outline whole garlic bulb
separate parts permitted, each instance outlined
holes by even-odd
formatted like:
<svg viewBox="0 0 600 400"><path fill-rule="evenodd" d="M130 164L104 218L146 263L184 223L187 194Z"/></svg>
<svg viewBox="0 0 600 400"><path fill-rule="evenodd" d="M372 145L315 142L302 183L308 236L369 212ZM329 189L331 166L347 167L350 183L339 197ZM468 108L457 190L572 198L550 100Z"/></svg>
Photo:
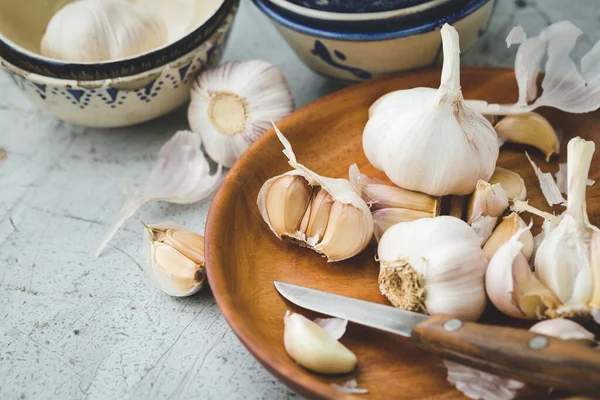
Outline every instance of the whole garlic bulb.
<svg viewBox="0 0 600 400"><path fill-rule="evenodd" d="M374 224L370 209L348 180L322 177L298 162L289 142L273 123L276 134L284 147L284 152L294 170L272 178L266 181L261 188L257 200L258 208L264 220L278 238L290 240L302 246L307 247L327 257L329 262L344 260L358 254L367 247L373 235Z"/></svg>
<svg viewBox="0 0 600 400"><path fill-rule="evenodd" d="M184 227L171 222L165 222L153 225L147 225L143 223L145 230L146 271L154 283L163 291L171 296L180 297L189 296L199 291L203 286L206 280L204 252L204 238Z"/></svg>
<svg viewBox="0 0 600 400"><path fill-rule="evenodd" d="M214 161L230 168L240 155L269 128L271 119L277 121L289 115L294 110L294 101L284 76L275 65L261 60L229 61L217 68L208 70L201 74L192 87L188 118L191 129L201 135L207 153Z"/></svg>
<svg viewBox="0 0 600 400"><path fill-rule="evenodd" d="M368 159L376 168L383 171L397 185L403 188L438 196L453 194L466 195L474 192L478 180L488 181L494 171L499 152L498 140L494 129L488 120L465 104L460 88L460 67L458 34L452 26L445 24L441 30L443 44L444 62L439 89L427 88L417 88L392 92L382 97L371 107L369 120L363 132L363 148Z"/></svg>
<svg viewBox="0 0 600 400"><path fill-rule="evenodd" d="M387 230L381 238L378 248L380 263L379 283L381 291L394 306L408 310L432 314L446 314L467 320L476 320L484 311L486 304L486 298L484 286L484 275L488 259L480 247L479 240L473 229L466 223L460 219L448 216L441 216L396 224Z"/></svg>
<svg viewBox="0 0 600 400"><path fill-rule="evenodd" d="M124 0L79 0L68 4L57 12L49 22L41 42L41 54L48 57L73 62L87 62L117 60L144 53L148 51L165 45L169 39L166 25L162 19L143 7Z"/></svg>

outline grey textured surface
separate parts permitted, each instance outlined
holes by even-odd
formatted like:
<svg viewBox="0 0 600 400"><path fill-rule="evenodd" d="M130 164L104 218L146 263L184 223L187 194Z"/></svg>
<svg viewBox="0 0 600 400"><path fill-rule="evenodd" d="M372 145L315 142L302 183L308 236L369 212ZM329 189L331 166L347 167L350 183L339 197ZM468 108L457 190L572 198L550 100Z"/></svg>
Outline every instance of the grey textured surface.
<svg viewBox="0 0 600 400"><path fill-rule="evenodd" d="M178 110L165 118L135 127L105 131L72 126L32 107L5 74L0 74L0 146L6 148L6 160L0 154L0 399L227 399L290 398L296 396L251 357L225 322L209 290L187 299L168 298L152 285L141 269L142 229L135 219L127 223L101 258L92 258L92 251L123 203L121 187L125 177L139 183L152 167L161 144L176 130L186 127L185 109ZM476 47L462 59L464 64L511 66L515 50L506 49L503 39L514 24L522 24L531 35L549 23L570 18L586 32L575 53L578 57L599 38L600 1L594 0L551 0L527 1L499 0L492 26ZM341 87L309 71L294 55L267 19L247 0L243 0L225 58L230 59L262 58L280 66L290 83L299 106ZM175 220L202 233L210 199L188 207L153 202L142 209L145 221Z"/></svg>

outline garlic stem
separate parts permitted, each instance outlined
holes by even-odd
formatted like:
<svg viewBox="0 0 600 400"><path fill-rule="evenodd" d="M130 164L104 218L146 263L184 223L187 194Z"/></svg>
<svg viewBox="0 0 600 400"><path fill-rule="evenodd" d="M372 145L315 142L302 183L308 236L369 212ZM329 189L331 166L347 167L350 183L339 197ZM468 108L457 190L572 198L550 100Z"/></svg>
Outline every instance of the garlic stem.
<svg viewBox="0 0 600 400"><path fill-rule="evenodd" d="M529 212L529 213L543 218L546 220L550 221L554 224L558 224L560 222L560 218L555 215L542 211L530 205L527 201L515 200L511 209L513 211L518 213L525 212Z"/></svg>
<svg viewBox="0 0 600 400"><path fill-rule="evenodd" d="M568 199L567 212L577 220L589 224L586 208L586 192L588 176L595 147L594 142L585 140L580 138L574 138L569 142L567 159L573 162L568 162L567 166L568 182Z"/></svg>
<svg viewBox="0 0 600 400"><path fill-rule="evenodd" d="M439 92L440 98L440 102L453 103L458 99L462 97L460 83L460 55L459 36L456 30L445 23L441 30L443 46L443 54L444 60L442 69L440 89Z"/></svg>

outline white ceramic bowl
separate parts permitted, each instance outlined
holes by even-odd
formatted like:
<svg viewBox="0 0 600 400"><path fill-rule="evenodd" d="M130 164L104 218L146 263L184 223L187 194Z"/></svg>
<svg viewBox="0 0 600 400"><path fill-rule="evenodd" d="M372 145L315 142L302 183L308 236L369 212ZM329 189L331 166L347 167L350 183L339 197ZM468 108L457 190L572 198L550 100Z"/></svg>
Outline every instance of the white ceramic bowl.
<svg viewBox="0 0 600 400"><path fill-rule="evenodd" d="M0 65L8 71L17 85L35 105L52 113L59 119L76 124L94 127L118 127L137 124L163 115L185 103L189 98L191 84L201 70L219 64L237 8L236 3L228 15L210 37L198 47L175 60L157 68L134 75L110 79L90 81L82 81L53 78L29 72L15 66L0 58Z"/></svg>
<svg viewBox="0 0 600 400"><path fill-rule="evenodd" d="M271 19L279 31L303 62L315 71L330 77L348 81L359 81L387 75L396 72L425 67L436 66L441 58L441 36L439 30L444 23L450 23L456 28L460 36L461 51L464 52L474 45L487 29L495 6L495 0L473 0L456 12L439 19L415 26L390 31L376 32L342 32L332 29L314 28L286 15L277 13L267 0L252 0Z"/></svg>

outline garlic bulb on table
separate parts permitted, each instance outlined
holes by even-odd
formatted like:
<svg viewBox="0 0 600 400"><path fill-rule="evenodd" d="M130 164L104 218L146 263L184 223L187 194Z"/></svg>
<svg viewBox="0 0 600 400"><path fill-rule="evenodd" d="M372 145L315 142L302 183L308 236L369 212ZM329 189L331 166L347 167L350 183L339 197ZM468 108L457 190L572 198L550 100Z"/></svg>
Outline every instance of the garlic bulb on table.
<svg viewBox="0 0 600 400"><path fill-rule="evenodd" d="M308 247L327 257L329 262L344 260L357 254L366 248L372 238L374 227L373 218L368 206L348 180L322 177L298 162L289 142L273 123L276 134L284 147L284 152L294 170L267 180L258 193L257 204L263 219L278 238L290 240L304 247Z"/></svg>
<svg viewBox="0 0 600 400"><path fill-rule="evenodd" d="M577 137L569 141L567 162L568 176L568 196L567 209L556 228L552 230L542 242L537 250L535 260L535 270L541 282L549 288L560 301L561 305L557 310L550 310L550 314L560 316L589 315L592 307L600 307L600 230L589 222L585 199L588 175L595 147L593 142Z"/></svg>
<svg viewBox="0 0 600 400"><path fill-rule="evenodd" d="M396 224L386 231L379 242L378 255L380 262L379 282L381 291L394 306L408 310L432 314L446 314L467 320L476 320L484 311L486 304L486 298L484 286L484 275L488 260L480 247L479 240L473 229L462 220L448 216L441 216Z"/></svg>
<svg viewBox="0 0 600 400"><path fill-rule="evenodd" d="M172 296L180 297L189 296L199 291L203 286L206 280L204 252L204 238L182 226L170 222L166 222L153 225L147 225L143 223L145 230L146 269L150 277L162 291Z"/></svg>
<svg viewBox="0 0 600 400"><path fill-rule="evenodd" d="M498 139L493 127L485 117L465 104L460 88L460 68L458 32L446 23L441 30L443 44L444 64L439 88L417 88L389 93L376 102L371 108L369 120L363 132L363 148L368 159L376 168L385 172L392 182L403 188L436 196L472 194L479 180L488 181L494 171L499 152Z"/></svg>
<svg viewBox="0 0 600 400"><path fill-rule="evenodd" d="M284 76L275 65L260 60L250 61L230 61L214 69L208 70L201 74L193 85L191 93L191 101L188 111L188 118L191 129L201 135L208 155L217 162L230 168L240 155L269 128L271 119L277 121L289 115L294 109L294 101Z"/></svg>
<svg viewBox="0 0 600 400"><path fill-rule="evenodd" d="M115 60L134 56L165 45L169 39L166 25L160 17L141 6L125 0L79 0L68 4L57 12L49 22L45 33L41 41L41 54L48 57L73 62L87 62Z"/></svg>

